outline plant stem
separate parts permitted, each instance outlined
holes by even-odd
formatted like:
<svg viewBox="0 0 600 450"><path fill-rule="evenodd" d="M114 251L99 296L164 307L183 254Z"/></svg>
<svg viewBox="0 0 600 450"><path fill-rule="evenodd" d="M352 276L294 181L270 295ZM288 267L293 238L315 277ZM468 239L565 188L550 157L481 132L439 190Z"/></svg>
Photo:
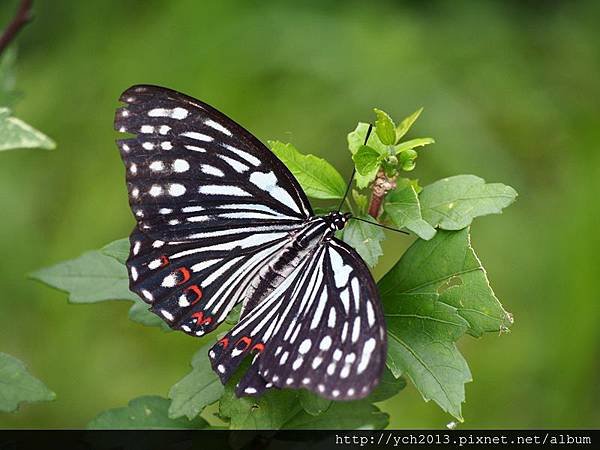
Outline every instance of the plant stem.
<svg viewBox="0 0 600 450"><path fill-rule="evenodd" d="M18 9L14 18L8 25L0 38L0 55L16 36L22 27L31 20L32 15L31 14L32 0L22 0L19 5Z"/></svg>
<svg viewBox="0 0 600 450"><path fill-rule="evenodd" d="M377 219L380 213L383 200L388 191L396 187L396 176L388 178L383 170L381 170L373 183L371 197L368 210L368 214L375 219Z"/></svg>

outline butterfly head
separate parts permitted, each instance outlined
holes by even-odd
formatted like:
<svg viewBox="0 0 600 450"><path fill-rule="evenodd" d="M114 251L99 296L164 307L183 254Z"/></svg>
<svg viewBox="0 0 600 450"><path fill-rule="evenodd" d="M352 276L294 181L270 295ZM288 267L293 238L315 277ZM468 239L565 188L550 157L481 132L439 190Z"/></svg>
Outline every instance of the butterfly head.
<svg viewBox="0 0 600 450"><path fill-rule="evenodd" d="M335 231L343 229L352 215L350 212L344 213L337 211L333 211L323 218L329 223L330 228Z"/></svg>

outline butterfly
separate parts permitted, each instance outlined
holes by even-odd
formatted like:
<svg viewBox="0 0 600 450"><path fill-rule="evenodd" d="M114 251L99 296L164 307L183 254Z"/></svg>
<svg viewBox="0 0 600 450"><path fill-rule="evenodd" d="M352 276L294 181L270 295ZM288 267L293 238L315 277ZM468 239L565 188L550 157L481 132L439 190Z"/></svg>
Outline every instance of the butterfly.
<svg viewBox="0 0 600 450"><path fill-rule="evenodd" d="M366 397L379 382L386 359L386 330L377 287L367 266L355 250L334 236L349 221L350 214L337 211L316 217L300 184L282 162L254 136L227 116L201 101L171 89L148 85L136 85L126 90L119 98L125 105L116 110L115 130L135 136L116 141L125 165L129 202L137 223L130 237L130 254L126 264L132 289L172 328L198 337L217 329L236 305L241 304L240 320L208 351L211 364L224 385L249 354L252 362L235 388L237 397L259 395L269 388L305 388L331 400L348 400Z"/></svg>

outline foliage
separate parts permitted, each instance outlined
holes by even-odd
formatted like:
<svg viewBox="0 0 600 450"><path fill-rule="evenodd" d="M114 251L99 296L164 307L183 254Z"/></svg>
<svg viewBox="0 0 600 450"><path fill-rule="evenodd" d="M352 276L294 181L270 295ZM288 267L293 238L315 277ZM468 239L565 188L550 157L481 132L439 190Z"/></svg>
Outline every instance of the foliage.
<svg viewBox="0 0 600 450"><path fill-rule="evenodd" d="M136 295L129 290L129 282L126 268L122 262L100 251L90 251L77 258L31 273L32 277L51 286L69 293L69 301L73 303L93 303L98 301L124 299L133 301L137 299Z"/></svg>
<svg viewBox="0 0 600 450"><path fill-rule="evenodd" d="M11 412L16 411L21 403L26 402L34 402L54 400L56 394L50 390L39 380L30 374L23 363L14 357L4 353L0 353L0 412Z"/></svg>
<svg viewBox="0 0 600 450"><path fill-rule="evenodd" d="M404 388L408 377L426 401L433 400L446 412L462 421L461 405L465 400L464 384L473 379L467 363L456 347L456 341L466 334L479 338L486 332L506 331L513 322L492 291L486 274L471 245L469 226L476 217L500 212L516 198L516 191L502 184L487 184L480 178L470 175L450 177L421 188L417 181L402 176L414 169L419 150L435 141L430 138L404 139L421 113L421 108L396 124L385 111L376 109L375 129L365 144L369 124L361 123L348 135L348 144L356 169L356 185L345 204L359 220L350 220L340 237L356 249L369 266L374 267L383 253L381 242L386 238L383 229L364 221L377 222L367 214L370 183L380 174L394 181L394 187L386 194L379 222L415 233L417 239L378 283L388 330L388 366L377 389L366 399L347 403L330 401L303 390L270 390L259 398L237 398L233 391L243 369L238 371L224 387L210 367L207 356L211 343L200 348L191 360L192 370L169 390L169 398L144 397L133 400L127 407L104 412L90 423L90 427L196 427L219 426L214 417L202 416L207 406L216 405L218 419L232 429L327 428L384 428L389 418L374 404L392 398ZM125 264L129 251L128 239L121 239L95 251L87 252L78 258L35 272L32 277L68 293L72 303L89 303L108 300L133 300L129 318L144 325L165 327L129 289ZM290 169L310 198L341 201L346 190L345 182L337 170L324 159L302 153L291 144L270 140L270 148ZM223 326L231 326L233 318Z"/></svg>
<svg viewBox="0 0 600 450"><path fill-rule="evenodd" d="M332 199L341 198L345 191L346 185L344 180L337 170L329 163L325 160L312 155L304 155L297 150L292 144L287 144L277 141L268 141L273 153L287 166L304 188L307 195L313 198L322 199Z"/></svg>
<svg viewBox="0 0 600 450"><path fill-rule="evenodd" d="M0 412L15 412L21 403L55 400L56 395L39 380L30 374L24 364L13 356L0 352ZM0 106L0 151L23 148L34 148L53 149L56 145L45 135L19 119L12 117L9 108ZM18 96L15 86L14 64L16 56L16 50L11 46L2 56L0 60L0 105L12 104Z"/></svg>
<svg viewBox="0 0 600 450"><path fill-rule="evenodd" d="M148 311L147 305L137 296L129 290L129 282L126 268L124 264L129 250L128 239L121 239L107 245L102 249L85 253L78 258L60 263L53 266L36 271L29 276L51 286L69 293L69 302L74 303L92 303L111 300L128 300L134 302L129 311L129 319L147 326L158 326L167 331L171 329L159 318Z"/></svg>
<svg viewBox="0 0 600 450"><path fill-rule="evenodd" d="M462 175L442 179L424 188L420 195L424 217L431 225L448 230L459 230L471 224L473 218L489 214L498 214L516 199L517 193L512 187L497 183L486 184L484 180L472 175Z"/></svg>
<svg viewBox="0 0 600 450"><path fill-rule="evenodd" d="M379 170L383 170L388 177L396 177L403 171L412 171L416 166L415 160L419 156L415 148L422 147L435 142L433 138L418 138L407 141L400 141L410 129L422 111L422 108L405 118L396 126L388 114L381 110L375 108L376 117L375 126L375 136L370 137L365 144L369 124L359 123L353 132L348 134L348 144L358 173L356 185L360 188L365 188L374 180Z"/></svg>
<svg viewBox="0 0 600 450"><path fill-rule="evenodd" d="M51 149L55 148L54 142L45 135L19 119L12 117L9 109L4 107L0 107L0 151L13 149L26 148L34 148Z"/></svg>
<svg viewBox="0 0 600 450"><path fill-rule="evenodd" d="M426 240L430 239L435 235L436 231L422 216L422 207L417 193L414 186L406 179L400 185L386 196L384 202L384 209L392 223L398 228L404 228L415 233L419 237Z"/></svg>
<svg viewBox="0 0 600 450"><path fill-rule="evenodd" d="M382 429L387 426L389 419L387 414L382 412L378 407L365 400L360 401L342 402L335 402L324 412L317 416L313 415L306 411L301 411L284 425L285 428L296 429Z"/></svg>
<svg viewBox="0 0 600 450"><path fill-rule="evenodd" d="M168 411L170 403L169 400L158 396L143 396L130 401L127 407L117 408L105 411L100 414L89 423L87 428L92 429L134 429L138 428L151 429L169 429L206 428L208 425L204 419L198 417L190 420L184 418L176 419L169 418Z"/></svg>
<svg viewBox="0 0 600 450"><path fill-rule="evenodd" d="M371 268L377 264L379 257L384 254L380 244L385 238L385 234L382 229L361 221L351 220L344 229L343 234L343 240L354 248L360 255L363 259ZM374 220L365 215L359 218L374 222Z"/></svg>
<svg viewBox="0 0 600 450"><path fill-rule="evenodd" d="M170 389L169 393L169 397L172 401L169 409L169 417L175 419L183 416L187 416L191 420L199 415L200 412L207 406L217 401L223 394L224 388L218 377L212 369L208 357L208 352L210 345L201 347L191 360L192 371Z"/></svg>
<svg viewBox="0 0 600 450"><path fill-rule="evenodd" d="M425 400L433 399L446 411L462 421L461 404L464 400L464 383L471 381L471 375L466 362L453 343L466 332L479 336L485 331L505 331L512 321L499 303L489 285L485 272L470 245L469 230L466 228L457 232L439 231L431 241L417 240L378 284L383 302L388 330L388 364L395 375L405 374L417 387Z"/></svg>
<svg viewBox="0 0 600 450"><path fill-rule="evenodd" d="M259 398L253 398L249 397L237 398L234 393L235 384L238 382L244 367L226 384L224 394L219 403L219 417L229 423L230 429L277 429L281 428L296 429L378 429L385 428L388 422L388 416L372 404L375 400L368 398L360 401L346 402L333 402L319 397L315 394L304 390L295 391L286 389L278 390L270 390ZM392 395L404 387L404 383L395 383L397 389Z"/></svg>
<svg viewBox="0 0 600 450"><path fill-rule="evenodd" d="M298 398L298 392L286 389L272 389L257 398L251 397L238 398L234 393L235 387L241 377L241 371L248 366L244 366L229 381L225 387L224 394L219 402L219 417L228 422L231 429L276 429L283 428L286 423L302 412L302 406Z"/></svg>

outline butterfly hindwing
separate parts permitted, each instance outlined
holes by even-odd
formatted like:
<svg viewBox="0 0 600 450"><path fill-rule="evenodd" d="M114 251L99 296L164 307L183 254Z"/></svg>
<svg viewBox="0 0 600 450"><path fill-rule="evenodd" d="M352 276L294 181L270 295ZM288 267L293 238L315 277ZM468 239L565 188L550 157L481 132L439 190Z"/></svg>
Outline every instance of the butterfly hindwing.
<svg viewBox="0 0 600 450"><path fill-rule="evenodd" d="M334 239L318 247L298 266L275 291L245 317L222 339L211 350L210 355L213 366L225 382L248 353L254 354L252 365L237 387L237 395L255 395L272 386L308 389L330 399L357 399L366 396L378 382L385 364L386 346L385 327L376 286L367 268L355 251L342 242Z"/></svg>

